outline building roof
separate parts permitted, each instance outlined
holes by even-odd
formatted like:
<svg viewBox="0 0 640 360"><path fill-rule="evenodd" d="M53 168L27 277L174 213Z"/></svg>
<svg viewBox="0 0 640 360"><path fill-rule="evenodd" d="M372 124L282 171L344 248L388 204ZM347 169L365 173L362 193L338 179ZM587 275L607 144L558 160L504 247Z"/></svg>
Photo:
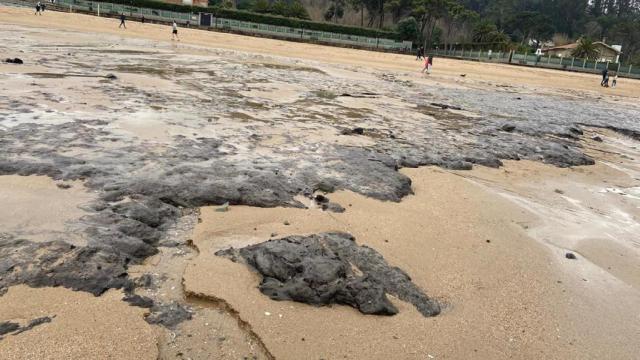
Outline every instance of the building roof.
<svg viewBox="0 0 640 360"><path fill-rule="evenodd" d="M552 50L568 50L577 48L578 42L559 46L557 46L547 48L543 48L542 51L544 52ZM611 46L599 41L592 44L596 45L600 45L605 47L619 54L622 52L616 49Z"/></svg>

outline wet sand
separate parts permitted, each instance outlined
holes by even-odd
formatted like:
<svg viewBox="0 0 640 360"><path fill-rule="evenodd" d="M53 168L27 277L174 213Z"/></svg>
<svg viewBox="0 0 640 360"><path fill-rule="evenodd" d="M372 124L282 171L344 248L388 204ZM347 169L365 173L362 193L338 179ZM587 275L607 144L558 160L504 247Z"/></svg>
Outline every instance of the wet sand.
<svg viewBox="0 0 640 360"><path fill-rule="evenodd" d="M185 289L190 296L221 299L228 303L262 340L275 358L294 359L315 357L324 358L415 359L434 358L526 358L539 357L553 359L609 358L632 359L638 351L634 338L640 327L625 309L637 308L640 303L640 291L613 276L603 277L591 272L583 273L582 268L592 266L582 253L578 261L564 259L564 252L541 246L531 238L531 231L546 220L505 198L501 199L495 191L452 173L433 168L402 170L412 178L415 193L398 204L373 200L349 192L331 193L330 198L346 207L346 213L336 214L313 210L233 207L227 212L217 212L214 207L202 209L202 223L195 228L194 241L201 254L187 267L184 278ZM358 243L373 247L392 264L407 271L417 285L446 305L443 313L435 318L424 318L410 305L393 298L401 313L392 317L363 316L355 310L344 306L318 308L296 303L272 301L258 293L259 276L242 265L213 255L216 250L230 246L239 247L266 240L274 233L279 237L295 234L310 234L322 231L347 231L354 235ZM536 171L553 178L559 175L556 168L527 162L509 163L501 170L477 169L478 174L492 173L496 178L505 173ZM620 295L613 298L607 296L613 291ZM580 174L583 169L566 171ZM596 167L591 174L602 174ZM475 176L476 170L464 174ZM526 177L515 177L525 183Z"/></svg>
<svg viewBox="0 0 640 360"><path fill-rule="evenodd" d="M45 176L28 176L6 175L0 177L0 205L0 232L14 233L21 238L37 241L60 239L76 245L81 245L86 242L80 234L69 231L71 221L77 220L88 213L80 208L95 198L92 194L88 193L80 181L70 182L55 181Z"/></svg>
<svg viewBox="0 0 640 360"><path fill-rule="evenodd" d="M599 86L599 75L592 75L512 66L445 59L436 59L434 73L429 79L444 80L466 86L477 86L485 88L492 83L519 88L527 88L533 91L554 91L563 96L592 97L609 96L623 100L627 97L637 98L640 93L640 80L621 79L616 89L604 89ZM246 36L181 28L180 33L181 41L175 45L188 44L208 46L224 49L297 58L301 66L305 66L305 60L321 61L333 64L346 64L366 69L371 68L408 72L406 75L413 79L417 77L423 64L412 55L399 55L284 41ZM81 31L89 29L96 32L164 41L170 40L170 26L146 24L130 21L126 30L118 29L119 20L79 14L60 13L52 11L41 17L34 17L31 9L0 7L0 22L5 23Z"/></svg>

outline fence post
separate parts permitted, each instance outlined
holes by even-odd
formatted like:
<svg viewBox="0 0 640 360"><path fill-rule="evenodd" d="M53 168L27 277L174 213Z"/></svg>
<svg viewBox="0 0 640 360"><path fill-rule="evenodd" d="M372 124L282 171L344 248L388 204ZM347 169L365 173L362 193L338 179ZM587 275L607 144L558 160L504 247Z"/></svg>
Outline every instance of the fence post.
<svg viewBox="0 0 640 360"><path fill-rule="evenodd" d="M598 70L597 69L598 60L595 60L594 69L594 70Z"/></svg>
<svg viewBox="0 0 640 360"><path fill-rule="evenodd" d="M571 66L569 67L573 68L575 59L575 57L572 57Z"/></svg>
<svg viewBox="0 0 640 360"><path fill-rule="evenodd" d="M583 61L583 70L586 66L586 58L584 58Z"/></svg>
<svg viewBox="0 0 640 360"><path fill-rule="evenodd" d="M631 64L629 65L628 74L631 74L631 70L632 66Z"/></svg>
<svg viewBox="0 0 640 360"><path fill-rule="evenodd" d="M525 65L526 65L528 61L527 56L528 58L528 51L525 51L524 58Z"/></svg>
<svg viewBox="0 0 640 360"><path fill-rule="evenodd" d="M618 61L618 66L616 72L617 74L619 72L621 65L620 61L619 63Z"/></svg>

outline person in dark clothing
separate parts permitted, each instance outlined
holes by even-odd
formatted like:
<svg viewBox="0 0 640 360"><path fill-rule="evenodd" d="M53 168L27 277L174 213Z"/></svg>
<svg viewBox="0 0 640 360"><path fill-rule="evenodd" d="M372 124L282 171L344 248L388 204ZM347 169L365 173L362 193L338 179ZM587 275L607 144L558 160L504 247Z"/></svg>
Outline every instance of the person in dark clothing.
<svg viewBox="0 0 640 360"><path fill-rule="evenodd" d="M145 23L145 18L143 14L141 18L141 23L145 24L143 23Z"/></svg>
<svg viewBox="0 0 640 360"><path fill-rule="evenodd" d="M35 7L36 10L35 15L39 15L40 14L41 16L40 10L41 12L41 6L40 2L38 2Z"/></svg>
<svg viewBox="0 0 640 360"><path fill-rule="evenodd" d="M41 6L41 13L45 11L46 5L47 4L42 3Z"/></svg>
<svg viewBox="0 0 640 360"><path fill-rule="evenodd" d="M608 87L608 70L606 67L602 72L602 77L601 86L605 86Z"/></svg>
<svg viewBox="0 0 640 360"><path fill-rule="evenodd" d="M126 18L123 12L120 17L120 22L121 20L119 27L120 28L124 26L125 30L126 29L125 20Z"/></svg>

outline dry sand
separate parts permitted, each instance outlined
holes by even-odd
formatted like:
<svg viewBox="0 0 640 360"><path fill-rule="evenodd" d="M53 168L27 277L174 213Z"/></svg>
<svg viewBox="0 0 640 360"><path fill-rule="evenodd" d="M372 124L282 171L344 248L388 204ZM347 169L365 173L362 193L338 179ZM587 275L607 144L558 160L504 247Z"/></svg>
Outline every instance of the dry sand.
<svg viewBox="0 0 640 360"><path fill-rule="evenodd" d="M31 320L45 316L52 317L51 322L40 325L18 335L6 335L0 342L0 356L3 360L26 359L150 359L157 359L158 353L156 342L157 333L143 319L144 309L130 306L121 300L123 292L112 290L99 297L87 293L77 292L61 288L50 288L34 289L21 285L10 288L8 292L0 298L0 319L19 323L23 326Z"/></svg>
<svg viewBox="0 0 640 360"><path fill-rule="evenodd" d="M599 75L584 74L504 65L445 59L436 59L432 79L450 81L461 85L486 87L490 83L516 87L525 87L533 91L553 91L565 96L596 96L609 95L615 97L638 97L640 93L640 80L620 79L617 89L603 88L599 86ZM415 60L414 55L402 55L300 43L215 32L181 28L179 46L183 43L263 54L300 58L300 65L305 66L305 60L320 61L333 64L345 64L360 68L376 68L408 72L412 79L419 74L422 63ZM119 19L101 18L88 15L53 12L47 12L44 16L34 17L31 9L27 9L0 7L0 23L26 25L68 30L87 31L165 41L170 40L170 26L147 24L130 21L126 30L118 28ZM100 41L99 34L95 41ZM464 78L459 76L466 73Z"/></svg>
<svg viewBox="0 0 640 360"><path fill-rule="evenodd" d="M531 162L509 162L501 169L476 168L465 173L428 168L401 170L412 179L415 194L398 203L381 202L346 191L328 195L348 210L341 215L313 209L263 209L233 206L227 213L204 207L192 238L200 253L192 257L165 249L142 266L130 269L132 276L155 270L170 279L158 291L161 299L182 300L181 281L192 305L204 309L176 330L186 336L174 337L172 332L150 326L143 321L143 311L120 301L121 293L113 290L100 297L58 289L11 288L0 300L0 319L25 321L44 315L57 315L52 322L0 341L0 358L174 358L183 355L198 359L236 359L251 353L259 358L298 359L445 359L504 359L508 358L583 359L590 358L635 359L640 351L640 258L638 230L640 211L640 153L633 141L604 131L597 131L606 141L584 143L599 164L589 167L562 169ZM405 270L417 285L447 306L439 317L424 319L412 306L392 298L401 313L392 317L365 316L344 305L318 308L298 303L271 301L256 289L260 277L243 266L213 255L220 248L253 244L270 238L334 230L347 231L382 254L388 262ZM640 93L640 81L623 80L615 90L599 88L597 76L491 64L438 59L434 76L418 81L429 87L433 78L445 86L483 87L489 83L514 87L514 92L541 92L570 96L604 97L608 100L635 101ZM2 206L0 229L36 237L39 231L57 232L84 214L77 206L92 200L79 183L67 190L58 189L53 181L37 177L1 177L0 182ZM412 57L181 29L182 43L298 58L302 67L306 60L398 71L414 80L420 65ZM128 30L117 30L117 20L72 14L50 12L35 18L30 9L0 8L0 23L95 32L98 43L101 33L158 40L169 40L169 27L129 22ZM154 142L162 142L183 129L156 129L149 123L123 120L117 129ZM253 95L285 103L296 96L295 89L279 89L286 97L274 97L270 89L258 84L252 87ZM286 146L286 139L276 134L265 141L265 146ZM96 97L88 100L87 110L108 100ZM309 132L312 143L332 134ZM131 74L121 78L126 82L139 82L144 78ZM566 251L575 251L578 261L563 258ZM158 79L145 85L172 87ZM27 67L13 71L38 72L38 67ZM38 80L54 89L55 79ZM366 140L352 140L354 146L367 146ZM343 71L329 65L322 71ZM357 100L365 108L373 105Z"/></svg>

